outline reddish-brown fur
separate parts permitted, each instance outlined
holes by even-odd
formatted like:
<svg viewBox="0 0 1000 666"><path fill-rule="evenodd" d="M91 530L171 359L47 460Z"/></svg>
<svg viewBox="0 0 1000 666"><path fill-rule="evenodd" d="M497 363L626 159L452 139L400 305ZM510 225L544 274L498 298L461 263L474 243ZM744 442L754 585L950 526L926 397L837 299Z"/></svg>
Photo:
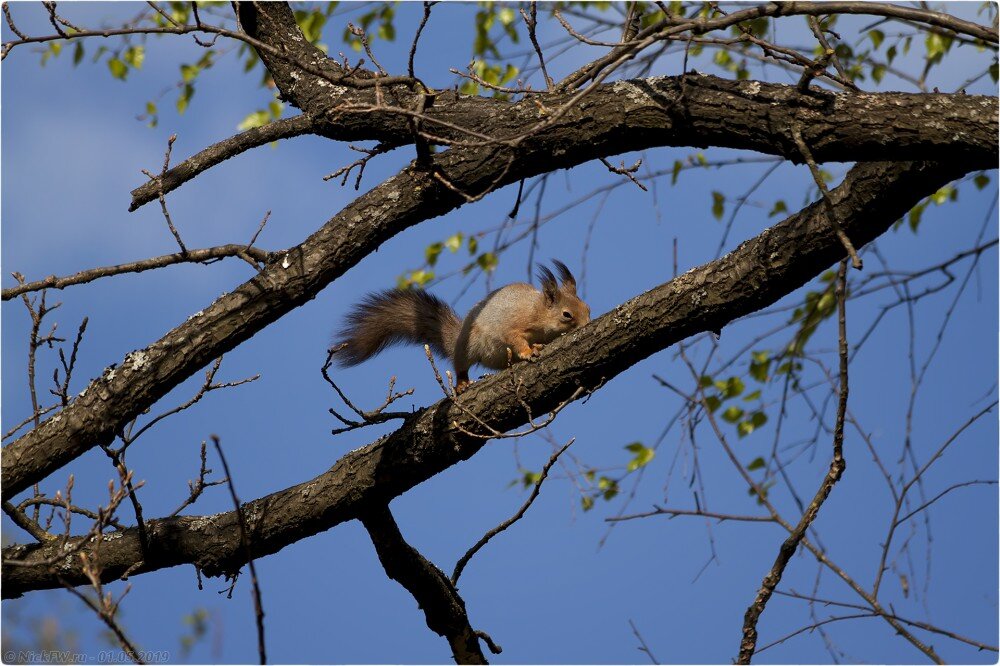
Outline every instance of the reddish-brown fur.
<svg viewBox="0 0 1000 666"><path fill-rule="evenodd" d="M339 360L344 365L353 365L368 359L392 344L407 342L429 345L439 354L453 359L458 391L468 383L468 370L477 363L492 369L504 369L511 363L531 359L548 342L589 322L591 309L577 296L575 279L564 263L553 261L562 284L549 269L539 266L540 291L528 283L515 283L496 290L474 306L464 320L460 320L447 304L426 292L415 290L391 290L370 294L349 314L346 327L338 336L346 345Z"/></svg>

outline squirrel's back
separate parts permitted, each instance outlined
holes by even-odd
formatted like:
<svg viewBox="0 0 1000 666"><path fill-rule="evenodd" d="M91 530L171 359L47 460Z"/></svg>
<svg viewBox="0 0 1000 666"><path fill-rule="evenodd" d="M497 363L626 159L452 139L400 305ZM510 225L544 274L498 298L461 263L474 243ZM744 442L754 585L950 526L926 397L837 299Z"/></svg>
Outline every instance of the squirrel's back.
<svg viewBox="0 0 1000 666"><path fill-rule="evenodd" d="M454 348L462 323L450 306L440 299L422 290L409 290L391 289L367 295L348 315L345 327L337 336L344 348L337 356L341 365L356 365L374 356L392 344L408 342L419 344L429 344L436 353L450 358L454 357Z"/></svg>
<svg viewBox="0 0 1000 666"><path fill-rule="evenodd" d="M468 371L473 364L480 364L492 369L503 369L512 363L534 358L543 346L561 335L585 325L590 319L590 307L576 295L576 283L568 267L553 259L560 280L547 268L539 266L540 290L527 283L516 283L500 288L475 305L463 322L445 302L422 290L389 290L370 294L352 310L339 337L342 347L338 360L343 365L356 365L375 355L390 345L401 342L430 345L435 352L454 361L457 391L468 383Z"/></svg>

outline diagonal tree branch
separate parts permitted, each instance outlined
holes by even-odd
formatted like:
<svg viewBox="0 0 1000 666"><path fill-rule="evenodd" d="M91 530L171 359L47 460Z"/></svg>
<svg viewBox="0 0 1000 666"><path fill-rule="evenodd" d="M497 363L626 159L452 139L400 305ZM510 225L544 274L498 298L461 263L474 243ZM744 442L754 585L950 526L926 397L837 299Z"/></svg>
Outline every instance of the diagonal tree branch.
<svg viewBox="0 0 1000 666"><path fill-rule="evenodd" d="M803 127L817 162L920 159L974 159L979 168L993 168L997 160L995 104L991 98L956 95L917 95L901 93L834 95L817 91L804 97L793 87L699 75L684 80L684 108L675 108L682 98L680 77L663 77L595 86L587 95L589 113L621 114L626 104L652 92L670 123L660 125L677 137L655 145L714 145L755 150L800 161L799 151L786 128ZM346 76L366 81L380 79L375 73L359 68L348 71L304 39L286 3L243 3L239 4L239 16L251 39L271 49L257 49L283 96L306 113L239 134L205 149L167 172L162 184L166 194L207 169L243 151L277 139L311 133L342 141L377 140L389 148L416 142L412 121L417 117L436 142L476 140L510 145L518 137L545 129L551 121L552 113L539 113L540 98L548 110L572 106L573 94L549 92L516 102L436 91L428 109L422 102L427 95L418 87L383 84L392 91L388 96L381 88L358 88L330 83ZM766 5L745 11L765 11L762 15L819 14L818 3L795 3L794 11L789 5ZM159 183L159 178L133 190L130 211L157 198ZM897 8L869 3L839 3L862 13L866 5L878 16ZM943 14L898 8L928 15L928 21L954 19ZM736 14L721 19L720 28L729 25L737 19ZM575 122L579 114L570 114L568 120ZM850 118L852 122L838 122L836 118Z"/></svg>
<svg viewBox="0 0 1000 666"><path fill-rule="evenodd" d="M278 120L259 127L255 127L208 147L169 170L161 176L157 176L131 191L132 201L129 208L130 212L149 202L156 200L160 194L167 194L204 171L224 161L249 150L281 139L285 139L309 133L313 130L313 123L309 114L301 114L291 118Z"/></svg>
<svg viewBox="0 0 1000 666"><path fill-rule="evenodd" d="M533 135L521 138L514 149L500 145L450 150L435 156L429 165L415 163L350 204L307 239L251 279L145 349L132 353L94 382L61 413L6 447L2 461L2 499L10 498L94 446L110 442L117 430L193 373L293 309L315 297L320 290L400 231L477 199L493 189L531 176L617 153L662 145L718 145L800 155L787 129L807 119L837 114L874 121L845 123L841 138L819 135L830 127L813 126L806 132L815 160L888 158L891 136L911 134L899 128L909 113L921 113L898 99L869 95L832 95L824 101L803 101L794 88L753 83L744 91L710 77L686 76L683 105L678 78L612 83L613 97L598 105L596 98ZM958 96L962 102L942 106L944 116L959 124L971 143L953 142L950 128L930 136L930 146L954 146L954 150L928 150L970 170L995 166L997 111L994 99ZM928 144L916 142L890 156L897 158L922 153ZM890 114L883 105L902 104ZM915 95L913 103L928 96Z"/></svg>
<svg viewBox="0 0 1000 666"><path fill-rule="evenodd" d="M581 389L597 387L647 356L699 332L717 330L734 319L772 304L843 257L843 248L829 224L821 202L816 202L752 239L720 259L694 269L623 304L579 330L550 344L537 362L522 365L475 383L459 397L460 407L448 398L411 416L401 428L385 438L347 454L328 471L312 480L245 504L251 553L258 558L360 515L363 506L387 502L452 465L473 456L486 440L465 434L482 428L482 423L503 431L525 422L525 402L535 414L548 411ZM858 165L830 195L844 230L858 248L878 236L924 196L965 172L964 164L905 163ZM240 543L236 513L147 521L151 556L132 575L185 563L195 563L209 576L237 570L247 557ZM3 596L8 597L60 585L46 566L28 566L29 561L44 561L55 553L46 545L11 546L3 551L4 560L21 560L21 566L3 568ZM106 577L114 579L143 559L137 530L129 529L106 536L100 552ZM64 578L79 584L87 581L71 561L60 570ZM524 390L511 391L512 382Z"/></svg>
<svg viewBox="0 0 1000 666"><path fill-rule="evenodd" d="M447 639L452 648L453 658L457 664L488 664L479 644L477 633L470 625L464 603L453 584L443 572L404 540L388 506L379 506L360 513L360 518L374 545L379 559L387 575L398 582L412 594L425 614L427 625L431 630Z"/></svg>

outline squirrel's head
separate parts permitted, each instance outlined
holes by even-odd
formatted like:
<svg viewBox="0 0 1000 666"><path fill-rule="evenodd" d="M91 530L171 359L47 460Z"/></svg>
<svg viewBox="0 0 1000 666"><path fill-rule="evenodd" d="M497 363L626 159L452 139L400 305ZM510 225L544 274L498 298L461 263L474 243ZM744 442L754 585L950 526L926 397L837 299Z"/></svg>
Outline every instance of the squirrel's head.
<svg viewBox="0 0 1000 666"><path fill-rule="evenodd" d="M545 306L550 315L546 320L546 333L554 338L587 324L590 320L590 307L577 296L575 278L565 264L557 260L552 261L559 275L558 283L552 271L543 265L538 265L538 273Z"/></svg>

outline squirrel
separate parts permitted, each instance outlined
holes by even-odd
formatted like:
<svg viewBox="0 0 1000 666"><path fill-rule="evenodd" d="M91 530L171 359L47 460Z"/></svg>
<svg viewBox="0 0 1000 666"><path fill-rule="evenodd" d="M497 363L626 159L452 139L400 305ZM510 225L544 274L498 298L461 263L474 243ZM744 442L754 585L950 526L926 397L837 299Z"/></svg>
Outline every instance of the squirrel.
<svg viewBox="0 0 1000 666"><path fill-rule="evenodd" d="M590 307L577 296L575 278L563 262L553 260L560 282L549 268L538 265L541 290L527 283L513 283L492 292L472 308L463 321L445 301L421 290L390 289L369 294L348 314L345 327L338 334L340 349L338 361L341 366L356 365L376 355L391 345L404 342L429 345L435 352L452 359L456 375L456 394L469 384L468 370L475 363L500 371L511 363L535 358L545 344L590 322Z"/></svg>

